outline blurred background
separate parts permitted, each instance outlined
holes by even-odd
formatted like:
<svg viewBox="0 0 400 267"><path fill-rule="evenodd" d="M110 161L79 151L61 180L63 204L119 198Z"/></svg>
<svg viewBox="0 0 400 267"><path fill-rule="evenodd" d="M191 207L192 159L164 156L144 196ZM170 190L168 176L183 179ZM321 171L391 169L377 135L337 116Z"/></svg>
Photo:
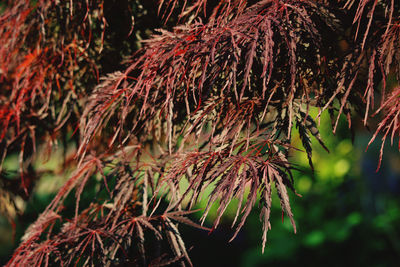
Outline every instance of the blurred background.
<svg viewBox="0 0 400 267"><path fill-rule="evenodd" d="M228 241L232 235L231 223L235 215L236 203L232 203L222 226L209 235L198 231L188 230L184 234L188 247L193 246L192 255L194 262L201 266L399 266L400 248L400 158L396 147L385 146L384 158L381 169L376 173L380 146L379 141L372 144L365 153L365 150L372 134L361 129L355 133L354 143L346 122L341 122L341 127L334 137L328 116L323 116L321 122L321 133L330 151L328 154L314 139L313 161L315 168L315 174L309 172L308 161L305 153L299 152L294 153L291 160L297 163L302 172L294 172L295 188L302 197L291 194L291 202L297 226L297 234L294 234L288 218L284 217L283 221L278 199L274 200L271 223L272 228L268 233L267 246L263 255L261 251L261 226L257 208L253 211L240 235L229 244ZM301 148L301 141L294 137L292 145Z"/></svg>
<svg viewBox="0 0 400 267"><path fill-rule="evenodd" d="M291 156L291 161L296 163L301 171L294 172L295 188L302 197L291 194L291 202L298 230L295 235L287 217L283 217L276 194L274 195L271 224L272 228L268 233L267 247L264 254L261 253L261 224L257 206L253 211L242 230L235 240L228 243L234 232L230 227L236 211L237 201L232 201L219 227L211 233L181 225L181 231L195 266L368 266L398 266L400 251L400 158L396 147L386 146L381 169L376 173L380 145L379 141L373 143L365 153L365 150L372 134L361 127L355 132L354 141L345 121L341 122L336 137L332 133L329 115L323 114L321 121L321 134L331 152L327 153L314 139L313 161L315 168L314 174L310 170L305 152L295 151ZM10 223L4 215L0 215L0 263L5 264L16 247L27 226L33 222L51 200L57 190L68 177L68 172L59 177L45 174L37 183L30 198L26 200L21 199L16 203L24 213L17 214L14 223ZM51 159L38 158L35 168L47 170L60 166L63 156L56 153ZM4 167L9 172L16 172L18 168L18 156L7 158ZM211 226L217 207L214 207L206 221L207 226ZM293 146L302 148L300 140L297 135L292 142ZM82 201L91 201L90 189ZM203 210L208 198L204 198L201 205L196 207ZM200 219L201 210L192 219ZM71 147L68 153L74 154L75 147ZM70 203L72 208L75 202L72 197ZM97 186L93 180L93 188Z"/></svg>

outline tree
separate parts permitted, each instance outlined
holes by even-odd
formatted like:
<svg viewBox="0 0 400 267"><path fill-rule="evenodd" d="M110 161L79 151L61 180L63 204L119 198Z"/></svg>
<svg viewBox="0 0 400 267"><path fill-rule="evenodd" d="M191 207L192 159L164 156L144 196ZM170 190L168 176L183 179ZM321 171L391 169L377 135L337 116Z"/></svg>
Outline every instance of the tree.
<svg viewBox="0 0 400 267"><path fill-rule="evenodd" d="M75 170L37 220L27 229L20 245L8 263L9 266L25 265L166 264L176 262L192 265L178 228L179 223L211 231L202 225L212 205L218 203L218 215L212 228L217 227L226 208L233 198L239 199L232 240L238 234L255 204L261 205L262 245L264 250L270 225L270 215L273 187L279 197L282 210L289 218L296 232L296 226L289 201L288 189L294 191L292 171L297 168L289 159L293 128L297 128L310 165L313 170L311 138L316 138L327 151L318 130L318 118L325 111L331 113L333 133L337 127L339 118L344 114L351 130L353 117L361 116L366 127L371 116L382 116L370 143L382 135L381 159L386 138L390 135L392 141L399 134L400 88L386 88L388 78L400 82L400 23L399 2L391 0L371 1L253 0L131 1L74 0L68 1L24 1L6 1L0 20L0 67L1 83L0 112L2 161L15 153L19 154L19 173L1 173L2 198L12 201L16 196L29 197L35 182L46 174L36 170L33 163L39 151L47 151L49 158L58 150L64 151L64 162L61 171ZM195 222L187 217L210 185L213 189L200 222ZM142 43L137 42L159 23L151 19L157 6L162 28ZM320 110L317 118L312 118L309 112L312 107ZM77 150L68 158L67 149L75 144ZM63 205L72 197L75 205L69 208ZM83 205L81 200L89 197L90 201ZM148 249L155 244L159 249Z"/></svg>

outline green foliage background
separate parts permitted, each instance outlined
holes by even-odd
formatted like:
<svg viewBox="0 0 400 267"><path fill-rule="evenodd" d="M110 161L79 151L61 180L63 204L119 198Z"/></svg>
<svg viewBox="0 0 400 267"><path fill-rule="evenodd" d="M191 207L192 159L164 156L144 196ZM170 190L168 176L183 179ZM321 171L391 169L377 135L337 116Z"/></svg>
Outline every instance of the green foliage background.
<svg viewBox="0 0 400 267"><path fill-rule="evenodd" d="M314 141L313 159L315 168L314 174L309 171L307 155L300 151L293 154L292 159L302 171L296 172L294 177L296 190L302 197L291 194L291 200L299 233L294 234L288 218L281 219L279 201L273 201L272 229L268 234L268 241L265 253L261 255L261 229L258 216L258 210L254 210L244 228L237 238L230 243L228 241L233 233L229 224L235 215L237 202L233 201L230 205L220 227L211 233L182 226L182 232L194 262L198 266L341 266L396 266L400 249L400 170L399 158L394 148L387 145L382 169L377 174L375 170L379 152L378 143L371 146L367 152L364 151L369 140L370 133L362 130L357 132L353 144L346 122L342 122L336 136L332 135L329 114L323 114L321 121L321 133L331 151L328 153ZM0 217L0 258L2 264L6 263L26 228L50 202L57 190L68 176L68 172L59 177L44 176L37 185L34 194L26 204L25 211L16 226L16 235L13 241L12 228L4 217ZM38 159L37 166L44 169L57 166L62 157L53 157L43 165L44 159ZM10 172L18 168L17 157L10 157L5 166ZM94 196L95 190L85 192L82 201L89 203ZM291 145L301 149L301 140L296 136ZM206 223L210 225L217 207L211 212ZM101 181L92 180L92 189L100 186ZM66 209L73 209L75 201L72 197ZM202 210L208 200L205 196L202 206L196 207ZM193 216L201 217L201 211Z"/></svg>
<svg viewBox="0 0 400 267"><path fill-rule="evenodd" d="M387 146L383 167L377 174L375 171L379 153L379 145L372 145L367 152L364 151L369 140L369 132L357 131L354 144L346 124L343 120L336 136L332 134L328 113L321 120L322 135L331 151L329 154L314 142L313 161L316 170L314 174L305 172L297 172L294 179L297 192L303 196L301 198L292 194L291 199L298 229L296 236L287 218L280 222L281 212L278 201L273 202L272 229L268 234L268 243L264 254L260 253L261 249L260 240L261 232L257 210L253 212L240 236L229 245L224 245L229 239L229 227L202 239L207 244L196 250L196 239L191 240L194 247L193 262L200 261L199 266L218 266L210 259L220 259L220 266L397 266L400 253L400 181L399 158L394 148ZM292 159L304 170L308 169L308 160L305 153L299 152L294 154ZM231 218L226 218L226 223L230 223L235 215L234 203L232 203ZM296 137L291 145L301 148L301 141Z"/></svg>

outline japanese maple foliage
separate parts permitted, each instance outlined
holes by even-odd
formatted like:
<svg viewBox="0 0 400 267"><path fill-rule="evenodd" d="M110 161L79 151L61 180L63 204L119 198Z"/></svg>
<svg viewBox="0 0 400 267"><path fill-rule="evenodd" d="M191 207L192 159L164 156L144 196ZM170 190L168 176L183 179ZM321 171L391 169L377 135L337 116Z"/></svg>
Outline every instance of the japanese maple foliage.
<svg viewBox="0 0 400 267"><path fill-rule="evenodd" d="M218 1L196 0L162 0L153 4L165 25L143 42L140 49L133 43L134 21L140 24L140 12L149 1L121 1L120 5L127 7L129 19L123 21L124 35L106 31L115 13L107 15L107 0L35 1L9 1L0 19L0 126L0 152L3 160L10 154L18 151L20 160L20 182L25 194L29 194L35 181L26 181L28 169L35 179L41 179L32 166L37 150L45 144L50 148L57 143L65 147L71 142L71 134L78 146L72 166L75 170L46 209L28 229L8 265L114 265L118 264L159 265L176 262L193 265L177 226L185 224L211 232L203 223L212 205L218 204L217 216L212 227L216 228L229 203L236 197L239 201L233 224L232 240L237 235L255 204L261 205L262 247L264 252L269 228L273 186L283 209L296 232L296 225L289 201L288 189L295 192L292 170L297 168L290 160L291 145L292 129L296 127L312 168L312 151L311 138L316 138L327 151L318 129L318 118L325 109L332 114L332 126L335 133L340 115L346 116L350 129L352 116L361 116L367 126L370 116L384 116L370 142L383 133L382 142L399 134L399 87L387 92L386 80L389 76L400 82L400 9L398 1L390 0L331 1L303 0L224 0ZM187 217L204 196L209 199L200 222L194 222ZM82 205L81 200L92 179L101 181L90 204ZM123 43L116 65L111 67L105 55L119 42ZM74 197L73 215L65 211L65 202L69 197ZM321 111L316 119L309 115L310 108L317 108ZM203 195L207 187L212 187L211 195ZM189 184L184 190L181 185L184 180ZM160 249L151 249L155 243Z"/></svg>

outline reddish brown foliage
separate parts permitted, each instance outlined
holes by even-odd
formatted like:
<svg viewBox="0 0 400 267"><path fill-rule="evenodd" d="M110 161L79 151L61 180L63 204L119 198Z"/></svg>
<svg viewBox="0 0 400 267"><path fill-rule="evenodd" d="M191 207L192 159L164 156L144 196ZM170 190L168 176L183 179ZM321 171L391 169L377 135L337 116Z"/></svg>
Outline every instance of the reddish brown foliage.
<svg viewBox="0 0 400 267"><path fill-rule="evenodd" d="M233 198L239 198L239 203L233 225L237 224L233 239L238 233L259 198L263 231L262 244L264 249L270 227L271 195L274 186L284 211L297 231L289 201L288 188L295 192L291 171L296 167L288 160L293 127L295 123L312 169L311 134L326 149L314 120L308 113L311 107L336 113L332 126L335 133L340 115L346 115L350 128L352 115L359 111L366 125L371 111L376 114L383 112L385 117L378 126L371 142L383 131L383 144L390 133L393 139L399 128L399 87L385 95L386 80L389 75L400 81L399 4L395 1L355 1L269 0L253 1L239 0L209 1L205 0L159 0L159 13L166 23L181 23L171 30L161 29L143 44L143 48L119 65L120 71L105 73L98 80L98 70L106 69L102 53L119 41L120 35L105 34L107 23L103 1L38 1L33 7L28 0L10 3L0 18L0 75L2 92L0 98L1 158L19 149L21 175L30 166L39 144L51 146L74 132L78 144L76 170L37 220L29 229L8 265L88 264L159 264L176 262L192 264L177 226L181 223L208 230L187 218L190 211L202 197L209 197L202 219L203 223L212 204L220 201L213 228L217 227L226 208ZM90 182L98 177L101 182L89 206L81 206L81 200ZM71 192L75 193L75 207L73 216L64 211L64 203ZM147 236L152 236L169 256L153 253ZM210 196L201 196L207 186L214 186ZM374 103L374 98L379 92L382 101L378 108ZM187 180L189 187L182 191L181 180ZM131 25L124 25L128 35L132 32ZM137 1L123 1L138 8Z"/></svg>

